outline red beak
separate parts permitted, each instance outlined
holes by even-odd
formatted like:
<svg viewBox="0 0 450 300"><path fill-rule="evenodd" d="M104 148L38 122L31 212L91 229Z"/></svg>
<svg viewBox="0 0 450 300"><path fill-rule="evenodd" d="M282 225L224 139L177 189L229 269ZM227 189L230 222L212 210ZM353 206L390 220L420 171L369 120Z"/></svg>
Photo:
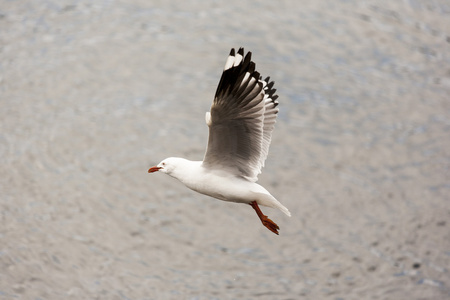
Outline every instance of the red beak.
<svg viewBox="0 0 450 300"><path fill-rule="evenodd" d="M148 173L152 173L157 171L162 168L160 167L159 167L153 166L155 167L151 167L148 171Z"/></svg>

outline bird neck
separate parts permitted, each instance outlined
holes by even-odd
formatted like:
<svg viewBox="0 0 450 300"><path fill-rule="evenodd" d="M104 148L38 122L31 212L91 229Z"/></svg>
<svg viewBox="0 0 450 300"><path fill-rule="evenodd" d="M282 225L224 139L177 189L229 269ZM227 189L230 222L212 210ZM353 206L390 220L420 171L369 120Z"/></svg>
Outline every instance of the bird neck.
<svg viewBox="0 0 450 300"><path fill-rule="evenodd" d="M169 175L183 182L184 182L190 178L195 174L198 173L200 167L202 162L200 161L193 161L181 158L179 158L178 157L176 166Z"/></svg>

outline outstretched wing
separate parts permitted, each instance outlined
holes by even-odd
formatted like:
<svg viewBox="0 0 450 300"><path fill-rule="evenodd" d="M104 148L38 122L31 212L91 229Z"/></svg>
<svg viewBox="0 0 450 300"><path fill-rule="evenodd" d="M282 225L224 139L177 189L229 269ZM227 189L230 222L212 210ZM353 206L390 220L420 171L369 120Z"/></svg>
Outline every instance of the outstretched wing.
<svg viewBox="0 0 450 300"><path fill-rule="evenodd" d="M232 49L225 65L211 108L211 112L206 114L206 121L209 127L209 138L207 150L204 158L203 165L208 168L215 169L223 169L255 182L267 156L272 134L278 111L275 92L273 88L274 82L269 82L269 77L263 80L255 69L255 63L251 61L251 51L244 56L244 49L240 48L237 53Z"/></svg>

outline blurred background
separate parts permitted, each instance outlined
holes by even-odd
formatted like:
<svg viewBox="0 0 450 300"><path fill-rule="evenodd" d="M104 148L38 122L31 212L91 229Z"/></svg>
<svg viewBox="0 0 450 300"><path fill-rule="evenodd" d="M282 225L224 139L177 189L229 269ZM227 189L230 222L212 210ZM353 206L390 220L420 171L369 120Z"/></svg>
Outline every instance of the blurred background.
<svg viewBox="0 0 450 300"><path fill-rule="evenodd" d="M449 299L450 295L450 138L450 3L444 0L366 1L142 1L19 1L5 0L0 5L0 299ZM263 212L280 225L280 237L263 227L251 207L219 201L194 193L169 176L147 173L148 168L168 156L180 156L201 161L206 145L208 130L204 120L231 47L252 51L258 72L275 80L281 108L266 166L258 181L292 212L291 219L273 209L263 208Z"/></svg>

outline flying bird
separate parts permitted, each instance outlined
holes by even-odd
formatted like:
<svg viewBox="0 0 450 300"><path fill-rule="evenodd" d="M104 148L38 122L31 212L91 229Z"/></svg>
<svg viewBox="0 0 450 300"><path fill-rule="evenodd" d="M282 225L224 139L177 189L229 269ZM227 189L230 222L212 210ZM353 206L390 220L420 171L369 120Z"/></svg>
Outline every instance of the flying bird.
<svg viewBox="0 0 450 300"><path fill-rule="evenodd" d="M228 56L210 111L206 113L206 122L209 128L209 138L206 152L203 161L192 161L182 158L174 157L166 158L156 166L149 168L148 173L163 172L177 179L190 189L205 195L225 201L249 204L255 210L263 225L278 236L279 226L260 211L259 205L279 209L288 216L291 216L289 210L284 206L263 187L256 182L267 157L273 129L279 109L273 81L268 77L263 80L259 73L255 69L255 64L251 59L251 51L244 56L244 49L240 48L236 53L233 47Z"/></svg>

